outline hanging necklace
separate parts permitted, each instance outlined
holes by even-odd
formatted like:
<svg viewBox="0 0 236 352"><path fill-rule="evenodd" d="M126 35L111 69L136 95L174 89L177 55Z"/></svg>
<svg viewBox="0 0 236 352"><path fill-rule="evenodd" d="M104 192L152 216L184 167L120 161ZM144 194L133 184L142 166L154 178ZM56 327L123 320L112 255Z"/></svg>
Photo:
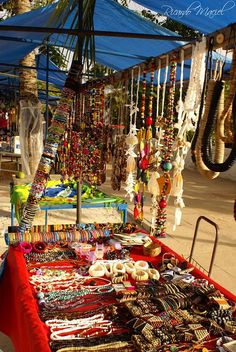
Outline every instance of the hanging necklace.
<svg viewBox="0 0 236 352"><path fill-rule="evenodd" d="M161 154L162 159L161 164L161 168L163 172L163 183L161 187L161 193L157 207L156 231L154 235L164 237L166 234L166 214L167 198L170 191L171 186L170 179L170 172L172 168L172 162L173 153L174 129L174 100L175 92L176 70L177 66L175 56L173 56L170 63L170 78L168 99L167 110L166 115L164 119L164 130Z"/></svg>
<svg viewBox="0 0 236 352"><path fill-rule="evenodd" d="M155 233L156 226L157 208L157 198L160 194L160 191L158 181L160 175L157 170L158 170L160 163L159 157L160 153L162 133L161 119L159 115L160 94L160 90L161 86L160 85L161 65L161 61L159 58L158 62L157 75L157 88L156 92L157 96L156 103L156 138L158 138L154 140L154 147L153 145L154 153L154 158L153 167L154 171L151 174L150 178L148 182L148 190L151 194L152 204L151 211L152 215L151 226L151 234ZM162 113L164 110L163 103L164 105L164 100L162 100ZM166 71L169 69L167 65ZM167 79L167 73L166 76L166 81ZM164 86L166 83L164 81Z"/></svg>
<svg viewBox="0 0 236 352"><path fill-rule="evenodd" d="M139 85L140 81L140 66L139 68L137 81L136 94L136 99L135 106L133 101L134 99L134 82L133 69L131 72L131 83L130 106L130 120L129 133L126 139L126 144L128 149L126 155L128 156L127 161L127 173L128 173L126 181L126 185L125 189L130 198L130 201L132 201L134 197L134 192L135 192L134 188L135 184L134 173L136 166L136 159L137 155L135 152L135 147L138 143L136 123L137 118L138 106Z"/></svg>
<svg viewBox="0 0 236 352"><path fill-rule="evenodd" d="M122 113L121 106L119 106L118 113L118 131L116 135L115 136L115 140L112 159L112 170L111 181L112 189L115 190L120 190L122 182L125 182L126 178L127 157L126 154L126 146L125 141L126 137L123 133L123 128L122 131L119 127L121 126L121 120L123 115ZM122 101L124 100L123 87L122 85ZM125 93L127 93L127 84L125 84Z"/></svg>
<svg viewBox="0 0 236 352"><path fill-rule="evenodd" d="M134 219L136 220L138 219L142 221L143 219L143 196L145 185L145 180L146 172L145 172L148 167L148 161L145 157L145 138L146 134L145 125L146 98L146 90L147 86L146 75L146 67L143 72L142 85L141 103L140 112L140 117L141 127L138 132L137 137L138 137L139 157L137 167L137 178L135 186L134 209Z"/></svg>
<svg viewBox="0 0 236 352"><path fill-rule="evenodd" d="M230 154L224 162L224 151L225 143L226 139L224 135L224 124L227 120L227 116L230 115L232 118L232 124L235 124L234 129L234 136L236 136L236 96L235 92L236 86L236 48L233 54L233 57L230 74L231 80L230 89L224 108L224 103L222 103L223 97L222 99L223 84L222 80L216 82L215 87L214 85L213 90L211 102L207 112L205 127L202 133L202 144L200 145L201 149L202 157L203 161L206 166L204 166L208 168L217 175L221 172L227 171L233 164L236 159L236 145L234 140L231 140L232 144L232 148ZM209 140L211 135L215 120L216 116L216 110L217 108L218 120L218 127L216 135L215 158L213 163L210 158L209 145Z"/></svg>

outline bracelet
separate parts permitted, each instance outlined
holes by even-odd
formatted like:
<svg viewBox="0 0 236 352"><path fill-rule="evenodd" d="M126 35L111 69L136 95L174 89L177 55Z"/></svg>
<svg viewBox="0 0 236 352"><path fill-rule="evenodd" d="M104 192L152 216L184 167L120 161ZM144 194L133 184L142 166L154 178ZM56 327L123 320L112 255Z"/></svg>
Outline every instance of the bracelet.
<svg viewBox="0 0 236 352"><path fill-rule="evenodd" d="M144 270L144 271L148 270L149 266L147 262L145 261L140 260L140 261L135 262L135 265L134 263L136 270Z"/></svg>
<svg viewBox="0 0 236 352"><path fill-rule="evenodd" d="M160 275L158 271L158 270L150 268L149 270L148 268L148 274L150 279L153 280L157 280L157 282L160 278Z"/></svg>
<svg viewBox="0 0 236 352"><path fill-rule="evenodd" d="M229 332L233 334L236 334L236 320L230 320L231 321L227 321L225 324L225 329L228 333Z"/></svg>
<svg viewBox="0 0 236 352"><path fill-rule="evenodd" d="M32 250L32 245L30 243L26 242L20 242L18 246L17 245L17 249L19 249L22 253L27 254L31 252Z"/></svg>
<svg viewBox="0 0 236 352"><path fill-rule="evenodd" d="M103 277L105 275L106 269L104 265L95 263L96 264L91 265L89 269L89 275L93 277Z"/></svg>
<svg viewBox="0 0 236 352"><path fill-rule="evenodd" d="M46 250L46 246L47 247L45 243L41 241L38 241L34 243L33 242L32 247L33 251L37 253L42 253Z"/></svg>
<svg viewBox="0 0 236 352"><path fill-rule="evenodd" d="M90 281L87 284L87 280L83 285L82 283L81 288L85 288L90 290L91 291L92 289L97 290L95 289L105 287L111 285L111 281L108 279L103 278L99 280L103 282L102 283L96 284L96 281L94 279Z"/></svg>
<svg viewBox="0 0 236 352"><path fill-rule="evenodd" d="M112 264L110 263L105 263L104 265L106 270L105 273L105 274L107 277L111 277L112 273Z"/></svg>
<svg viewBox="0 0 236 352"><path fill-rule="evenodd" d="M123 263L118 262L114 264L113 263L113 267L112 270L114 274L125 274L126 270L126 269Z"/></svg>
<svg viewBox="0 0 236 352"><path fill-rule="evenodd" d="M130 274L136 270L134 264L129 262L125 263L124 265L127 273Z"/></svg>
<svg viewBox="0 0 236 352"><path fill-rule="evenodd" d="M139 271L134 272L131 274L132 278L136 281L144 281L148 280L148 273L146 271L142 270L137 270Z"/></svg>

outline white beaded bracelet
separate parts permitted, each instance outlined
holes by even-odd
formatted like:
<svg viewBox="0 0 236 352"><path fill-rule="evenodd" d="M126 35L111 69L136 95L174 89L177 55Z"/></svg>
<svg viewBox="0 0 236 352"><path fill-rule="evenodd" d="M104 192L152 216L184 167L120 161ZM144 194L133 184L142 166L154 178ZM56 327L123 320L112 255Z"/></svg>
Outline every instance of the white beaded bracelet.
<svg viewBox="0 0 236 352"><path fill-rule="evenodd" d="M148 280L148 273L146 271L142 270L137 270L139 271L134 272L131 274L132 278L136 281L144 281Z"/></svg>
<svg viewBox="0 0 236 352"><path fill-rule="evenodd" d="M103 277L105 275L106 269L104 265L95 263L96 264L91 265L89 269L89 275L93 277Z"/></svg>
<svg viewBox="0 0 236 352"><path fill-rule="evenodd" d="M110 263L104 263L105 269L105 274L107 277L111 277L112 275L112 264Z"/></svg>
<svg viewBox="0 0 236 352"><path fill-rule="evenodd" d="M136 271L134 264L130 262L128 262L124 264L125 268L127 273L130 274L135 271Z"/></svg>
<svg viewBox="0 0 236 352"><path fill-rule="evenodd" d="M157 280L161 279L160 278L160 272L159 274L158 270L154 269L150 268L152 269L148 269L148 274L150 279Z"/></svg>
<svg viewBox="0 0 236 352"><path fill-rule="evenodd" d="M112 268L113 273L116 274L124 274L126 271L126 269L123 263L118 262L114 264Z"/></svg>
<svg viewBox="0 0 236 352"><path fill-rule="evenodd" d="M135 262L135 266L136 270L142 270L147 271L149 267L148 263L145 261L140 260L140 261Z"/></svg>

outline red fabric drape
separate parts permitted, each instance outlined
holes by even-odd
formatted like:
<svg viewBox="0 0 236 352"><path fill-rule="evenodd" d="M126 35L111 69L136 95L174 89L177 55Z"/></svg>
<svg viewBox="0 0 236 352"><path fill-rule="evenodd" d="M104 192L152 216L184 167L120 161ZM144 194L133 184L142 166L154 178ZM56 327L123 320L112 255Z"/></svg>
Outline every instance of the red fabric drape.
<svg viewBox="0 0 236 352"><path fill-rule="evenodd" d="M48 343L47 331L44 323L39 319L37 305L36 301L32 293L31 287L28 280L28 274L23 255L19 252L10 248L7 258L6 267L2 278L0 282L0 331L9 336L13 343L16 352L49 352L50 350Z"/></svg>

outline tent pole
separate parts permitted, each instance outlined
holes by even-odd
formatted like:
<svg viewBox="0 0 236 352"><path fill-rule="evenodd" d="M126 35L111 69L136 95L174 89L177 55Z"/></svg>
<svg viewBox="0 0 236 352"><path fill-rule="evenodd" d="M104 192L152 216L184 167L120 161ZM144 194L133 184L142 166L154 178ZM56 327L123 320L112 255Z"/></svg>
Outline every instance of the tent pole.
<svg viewBox="0 0 236 352"><path fill-rule="evenodd" d="M34 70L47 71L47 69L42 67L31 66L21 65L5 63L0 62L0 66L4 66L8 67L19 68L31 69ZM65 70L55 69L50 69L49 67L48 71L50 72L67 73L69 72Z"/></svg>
<svg viewBox="0 0 236 352"><path fill-rule="evenodd" d="M167 35L151 34L145 33L123 32L106 31L94 30L84 30L79 28L77 29L55 28L49 27L40 27L28 26L6 25L1 25L0 30L6 31L21 32L27 32L44 33L53 34L51 33L64 34L73 35L79 37L84 38L84 36L92 36L113 37L130 38L151 39L155 39L169 41L183 41L185 42L196 41L196 38L171 35ZM3 35L1 39L2 40L4 39Z"/></svg>
<svg viewBox="0 0 236 352"><path fill-rule="evenodd" d="M79 36L78 37L78 61L79 69L78 82L79 86L81 85L82 81L82 77L83 51L83 37ZM82 191L81 182L82 182L81 177L77 182L77 205L76 210L77 208L76 217L76 223L78 226L81 222L81 196ZM78 0L78 26L79 31L81 31L83 27L83 0ZM76 107L79 96L77 91L76 93Z"/></svg>
<svg viewBox="0 0 236 352"><path fill-rule="evenodd" d="M48 40L46 43L46 127L45 134L45 138L46 140L48 136L49 116L49 82L49 49Z"/></svg>

